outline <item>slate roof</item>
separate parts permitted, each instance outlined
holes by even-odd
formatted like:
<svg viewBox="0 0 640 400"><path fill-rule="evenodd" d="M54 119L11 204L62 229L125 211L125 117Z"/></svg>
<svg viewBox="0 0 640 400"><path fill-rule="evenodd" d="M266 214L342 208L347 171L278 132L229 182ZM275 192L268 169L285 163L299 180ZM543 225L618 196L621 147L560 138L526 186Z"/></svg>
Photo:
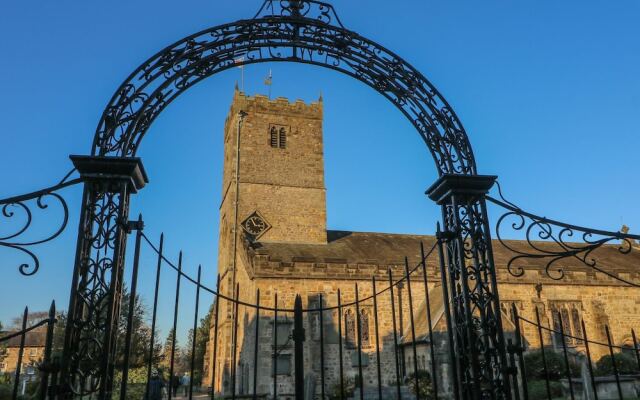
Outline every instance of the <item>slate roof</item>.
<svg viewBox="0 0 640 400"><path fill-rule="evenodd" d="M46 340L46 330L37 328L27 333L25 339L25 347L44 347ZM20 347L21 336L17 336L10 339L7 341L1 343L7 347ZM0 338L8 336L16 332L17 331L9 331L0 333Z"/></svg>
<svg viewBox="0 0 640 400"><path fill-rule="evenodd" d="M295 262L308 262L392 265L403 264L405 256L414 261L420 258L420 243L422 242L427 252L436 241L435 236L341 231L329 230L327 234L328 244L312 244L281 242L259 242L251 245L257 255L268 255L270 261ZM591 256L597 259L598 265L606 267L608 271L625 272L640 272L640 252L636 247L628 254L622 254L618 249L620 244L612 243L594 251ZM494 259L498 268L505 268L509 260L518 255L497 240L493 240ZM531 252L532 248L526 241L506 240L506 244L516 251ZM566 270L577 269L582 270L586 268L582 262L574 258L565 258L561 264ZM549 259L540 259L526 258L519 261L522 266L544 266ZM554 242L533 242L535 246L546 251L556 251L560 249Z"/></svg>
<svg viewBox="0 0 640 400"><path fill-rule="evenodd" d="M253 245L256 254L264 254L269 255L270 260L290 262L302 261L309 262L326 262L371 264L403 264L405 255L412 259L420 258L420 242L422 241L427 251L435 242L435 236L408 235L377 233L370 233L343 231L327 231L328 244L307 244L284 242L260 242Z"/></svg>

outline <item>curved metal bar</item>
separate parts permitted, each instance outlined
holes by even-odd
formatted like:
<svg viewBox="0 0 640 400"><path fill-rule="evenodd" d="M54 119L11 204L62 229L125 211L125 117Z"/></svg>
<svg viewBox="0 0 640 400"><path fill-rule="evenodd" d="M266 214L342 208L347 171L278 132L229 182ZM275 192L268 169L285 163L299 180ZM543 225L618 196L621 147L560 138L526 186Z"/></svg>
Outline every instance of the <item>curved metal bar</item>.
<svg viewBox="0 0 640 400"><path fill-rule="evenodd" d="M236 299L223 294L202 284L198 284L197 280L191 277L184 272L162 254L143 232L142 237L156 254L166 263L188 281L195 285L199 285L201 289L221 298L231 302L236 302ZM345 303L339 306L303 309L305 313L311 312L330 311L353 306L357 303L354 301L349 303ZM425 254L424 259L415 266L409 270L408 274L411 275L417 270L422 267L422 263L426 261L436 248L438 242L436 241L430 250ZM293 312L293 309L279 308L275 308L263 305L260 305L260 310L286 312ZM388 285L387 287L365 298L358 300L362 303L391 289ZM237 300L240 305L251 308L256 308L258 307L254 304L240 300ZM401 278L393 283L392 286L397 286L407 279L407 275L405 273Z"/></svg>
<svg viewBox="0 0 640 400"><path fill-rule="evenodd" d="M77 184L82 182L82 178L77 178L65 182L64 180L57 184L53 186L26 194L0 199L0 205L6 205L11 204L18 203L40 197L46 194L57 191L63 188ZM74 172L74 169L66 176Z"/></svg>
<svg viewBox="0 0 640 400"><path fill-rule="evenodd" d="M564 337L573 339L579 341L585 341L585 339L580 337L574 336L549 328L520 316L518 316L518 319L523 321L536 327L538 327L551 333L554 333L559 335L563 335ZM604 346L608 348L609 344L592 340L588 340L589 343ZM629 348L621 346L612 345L613 348L621 350L625 350Z"/></svg>
<svg viewBox="0 0 640 400"><path fill-rule="evenodd" d="M49 323L53 323L58 322L56 318L49 318L42 320L26 329L18 331L0 338L0 343L9 340L14 337L20 336L38 328L39 327L45 325Z"/></svg>
<svg viewBox="0 0 640 400"><path fill-rule="evenodd" d="M408 117L424 139L436 162L439 173L475 174L475 163L467 135L451 107L432 84L412 66L394 53L374 42L344 28L332 7L325 3L311 0L290 2L267 0L254 19L240 21L211 28L185 38L164 49L142 64L119 88L104 111L94 139L93 154L134 155L143 136L159 112L181 93L201 80L214 74L237 65L273 61L301 62L324 66L355 77L385 96ZM239 57L244 57L244 61L237 61Z"/></svg>
<svg viewBox="0 0 640 400"><path fill-rule="evenodd" d="M488 194L485 199L497 205L516 213L541 222L564 227L568 229L575 230L587 233L613 237L619 239L627 239L640 240L640 235L628 234L620 232L607 231L574 225L543 217L527 212L516 206L507 200L501 195L500 196L503 201L498 200Z"/></svg>
<svg viewBox="0 0 640 400"><path fill-rule="evenodd" d="M40 269L40 261L34 252L28 249L28 247L37 245L54 240L63 232L68 223L69 212L67 204L63 197L55 192L62 189L82 182L81 178L67 180L76 169L71 169L59 183L53 186L26 194L11 197L0 200L1 211L1 215L8 220L19 214L24 215L24 221L20 224L19 228L11 233L4 236L0 236L0 247L4 247L14 249L27 255L31 259L31 263L23 263L19 265L18 269L21 274L27 276L33 275ZM62 207L63 217L55 231L38 240L17 240L32 226L33 218L33 213L27 202L35 199L36 207L41 210L45 210L50 206L47 203L48 198L52 198Z"/></svg>
<svg viewBox="0 0 640 400"><path fill-rule="evenodd" d="M625 255L631 253L636 240L640 240L640 235L594 229L565 223L527 212L504 198L500 186L498 186L500 200L490 196L486 197L488 201L506 210L498 219L496 225L496 234L499 242L506 248L515 254L507 263L507 270L513 277L522 277L526 268L518 264L523 259L537 259L546 261L544 268L548 277L554 280L562 280L565 275L564 268L558 264L568 258L575 258L587 267L599 272L630 286L640 287L640 284L618 276L598 264L594 251L606 245L611 245L613 241L622 241L616 248L619 253ZM505 229L524 232L528 249L523 249L513 246L503 235ZM582 242L570 241L575 238L579 238Z"/></svg>

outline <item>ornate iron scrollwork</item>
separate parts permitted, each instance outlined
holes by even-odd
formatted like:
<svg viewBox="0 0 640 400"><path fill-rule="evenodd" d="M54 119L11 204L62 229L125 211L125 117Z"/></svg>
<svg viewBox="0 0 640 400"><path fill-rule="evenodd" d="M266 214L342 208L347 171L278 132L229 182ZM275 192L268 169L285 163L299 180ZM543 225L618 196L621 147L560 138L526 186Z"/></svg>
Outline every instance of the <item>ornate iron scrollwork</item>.
<svg viewBox="0 0 640 400"><path fill-rule="evenodd" d="M527 212L504 198L501 190L498 185L498 192L500 200L487 195L487 200L507 211L496 221L496 235L501 244L515 254L507 263L507 270L514 277L524 276L525 268L520 262L529 259L545 261L544 269L547 276L554 280L561 280L565 275L565 269L561 264L563 260L572 259L577 260L583 265L629 285L640 287L640 284L632 282L613 273L599 264L595 252L606 245L615 246L619 254L628 254L632 251L635 241L640 240L640 235L600 230L564 223ZM514 232L524 232L526 245L525 249L504 238L505 231Z"/></svg>
<svg viewBox="0 0 640 400"><path fill-rule="evenodd" d="M298 1L292 0L266 0L254 18L255 19L272 16L284 17L307 18L316 19L316 20L329 25L335 23L341 27L344 28L332 5L324 2L313 0Z"/></svg>
<svg viewBox="0 0 640 400"><path fill-rule="evenodd" d="M498 290L490 234L484 197L495 181L496 176L470 176L450 174L440 177L427 191L427 195L441 206L445 231L441 232L439 226L437 235L443 244L440 250L442 278L443 286L449 286L443 293L449 306L446 311L447 323L451 333L450 349L455 367L455 376L461 399L477 398L498 399L510 398L504 367L507 365L504 338L500 315Z"/></svg>
<svg viewBox="0 0 640 400"><path fill-rule="evenodd" d="M58 184L51 187L27 194L8 198L0 200L1 212L5 226L11 225L11 221L17 221L21 214L25 219L21 222L17 222L18 226L13 228L11 233L0 236L0 246L17 250L27 255L32 261L20 264L18 269L21 274L27 276L33 275L39 270L40 262L36 254L30 248L34 246L48 242L58 237L66 228L68 221L68 207L64 198L56 192L63 188L79 183L80 179L67 180L74 171L70 171ZM50 200L59 204L62 209L62 220L54 231L43 238L35 240L25 240L21 239L31 229L34 216L30 203L35 200L35 209L44 210L50 207Z"/></svg>
<svg viewBox="0 0 640 400"><path fill-rule="evenodd" d="M93 155L135 156L141 139L160 112L185 90L207 77L236 66L271 61L286 61L317 65L338 71L364 82L392 102L412 123L428 146L440 173L472 174L476 172L474 157L464 128L450 106L433 85L417 70L397 55L380 45L344 28L331 5L318 1L289 1L267 0L254 19L217 26L190 36L163 50L142 64L118 89L104 111L94 139Z"/></svg>

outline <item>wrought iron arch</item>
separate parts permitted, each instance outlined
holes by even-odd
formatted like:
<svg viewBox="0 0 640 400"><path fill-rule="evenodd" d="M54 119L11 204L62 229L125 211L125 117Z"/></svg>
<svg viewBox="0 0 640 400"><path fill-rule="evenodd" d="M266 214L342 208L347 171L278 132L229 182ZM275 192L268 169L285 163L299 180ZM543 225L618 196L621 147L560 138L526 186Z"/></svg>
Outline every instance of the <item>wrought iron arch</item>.
<svg viewBox="0 0 640 400"><path fill-rule="evenodd" d="M136 154L142 140L154 120L174 99L201 80L235 66L266 62L294 62L321 66L343 73L365 83L389 100L409 119L425 142L434 160L440 178L426 193L442 207L444 231L439 232L443 288L451 306L447 316L455 381L459 382L456 399L509 398L508 374L500 308L485 200L485 195L494 182L494 176L479 176L467 134L451 107L434 86L418 71L395 53L343 26L331 5L315 0L266 0L255 18L217 26L187 37L162 50L138 67L116 91L103 113L95 134L91 156L71 156L76 168L85 182L62 365L63 398L95 392L99 399L112 398L116 335L124 270L124 259L127 233L143 227L128 221L130 195L143 187L147 181L144 169Z"/></svg>
<svg viewBox="0 0 640 400"><path fill-rule="evenodd" d="M293 62L311 64L341 72L367 84L394 104L412 123L427 145L435 161L440 175L449 173L474 174L476 169L473 153L465 130L449 104L433 85L418 71L401 57L382 46L343 27L330 4L314 1L301 1L299 9L285 1L268 0L254 19L239 21L207 29L187 37L165 48L140 65L120 86L103 112L94 138L92 155L135 156L141 141L151 124L167 105L193 85L215 74L240 65L268 62Z"/></svg>

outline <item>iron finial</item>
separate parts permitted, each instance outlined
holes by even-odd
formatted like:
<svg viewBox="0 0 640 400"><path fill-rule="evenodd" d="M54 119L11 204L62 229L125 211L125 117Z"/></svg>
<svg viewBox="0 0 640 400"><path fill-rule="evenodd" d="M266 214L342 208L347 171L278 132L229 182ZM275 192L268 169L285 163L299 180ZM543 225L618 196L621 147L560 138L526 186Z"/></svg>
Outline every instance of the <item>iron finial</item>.
<svg viewBox="0 0 640 400"><path fill-rule="evenodd" d="M303 7L302 1L300 0L289 0L289 4L291 11L291 15L297 17L301 17L301 11Z"/></svg>

